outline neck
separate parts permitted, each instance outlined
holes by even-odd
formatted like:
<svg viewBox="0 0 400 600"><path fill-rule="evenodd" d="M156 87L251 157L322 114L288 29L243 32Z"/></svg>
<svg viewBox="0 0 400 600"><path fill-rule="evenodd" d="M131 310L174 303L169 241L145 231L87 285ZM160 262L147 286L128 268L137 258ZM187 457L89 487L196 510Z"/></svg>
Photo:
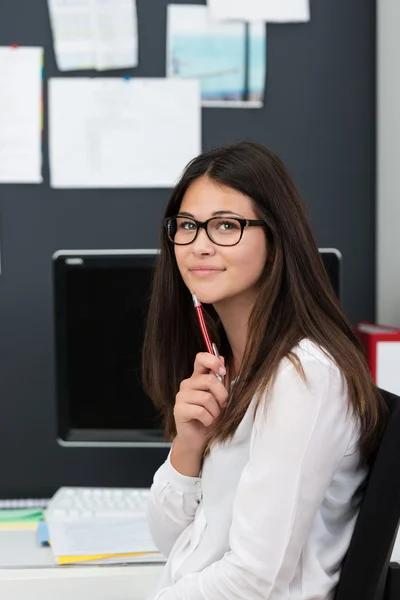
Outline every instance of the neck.
<svg viewBox="0 0 400 600"><path fill-rule="evenodd" d="M230 368L231 372L232 378L236 377L242 363L248 336L248 325L249 319L254 303L254 299L241 297L239 298L228 299L214 304L214 307L221 321L232 351L232 364Z"/></svg>

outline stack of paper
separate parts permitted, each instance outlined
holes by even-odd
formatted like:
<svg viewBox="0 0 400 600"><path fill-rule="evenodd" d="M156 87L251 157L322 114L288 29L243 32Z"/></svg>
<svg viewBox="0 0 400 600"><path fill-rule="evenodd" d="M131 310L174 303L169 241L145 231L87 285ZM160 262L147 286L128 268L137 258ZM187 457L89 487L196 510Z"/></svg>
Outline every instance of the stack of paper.
<svg viewBox="0 0 400 600"><path fill-rule="evenodd" d="M89 561L93 564L120 563L143 563L154 562L161 563L165 562L165 558L160 554L152 541L145 516L135 516L129 519L86 519L52 521L48 522L48 541L59 564L85 563ZM41 533L41 543L44 543L42 524Z"/></svg>
<svg viewBox="0 0 400 600"><path fill-rule="evenodd" d="M33 508L19 508L15 509L0 509L0 530L15 529L36 529L39 520L43 518L43 513L41 509Z"/></svg>

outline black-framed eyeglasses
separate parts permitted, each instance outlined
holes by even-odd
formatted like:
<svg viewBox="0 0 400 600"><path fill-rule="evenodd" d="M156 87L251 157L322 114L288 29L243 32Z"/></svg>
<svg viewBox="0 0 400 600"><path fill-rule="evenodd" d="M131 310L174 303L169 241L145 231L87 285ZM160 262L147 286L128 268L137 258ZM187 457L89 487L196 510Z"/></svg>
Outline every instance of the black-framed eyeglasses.
<svg viewBox="0 0 400 600"><path fill-rule="evenodd" d="M180 245L187 245L192 243L196 238L200 229L204 228L210 240L217 245L224 246L233 246L239 243L242 238L244 230L248 227L253 226L266 226L265 222L261 220L252 220L226 216L213 217L203 222L198 221L194 218L177 215L172 217L166 218L164 222L169 240L175 244Z"/></svg>

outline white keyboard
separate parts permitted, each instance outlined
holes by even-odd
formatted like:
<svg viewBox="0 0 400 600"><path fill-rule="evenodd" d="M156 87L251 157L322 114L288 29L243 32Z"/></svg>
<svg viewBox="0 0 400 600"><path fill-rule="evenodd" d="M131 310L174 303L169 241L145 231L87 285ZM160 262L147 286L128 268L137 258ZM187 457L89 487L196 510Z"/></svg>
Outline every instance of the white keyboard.
<svg viewBox="0 0 400 600"><path fill-rule="evenodd" d="M64 521L90 519L125 518L135 516L144 516L146 512L147 502L150 490L146 488L105 488L83 487L61 487L51 499L45 512L46 521Z"/></svg>

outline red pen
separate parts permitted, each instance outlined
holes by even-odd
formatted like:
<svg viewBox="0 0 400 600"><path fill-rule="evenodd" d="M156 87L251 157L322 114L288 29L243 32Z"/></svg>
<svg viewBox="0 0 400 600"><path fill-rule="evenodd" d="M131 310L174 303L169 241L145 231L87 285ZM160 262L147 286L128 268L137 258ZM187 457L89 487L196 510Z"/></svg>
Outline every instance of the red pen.
<svg viewBox="0 0 400 600"><path fill-rule="evenodd" d="M192 293L193 302L196 312L200 327L208 352L218 357L220 356L216 344L212 342L205 322L202 306L199 300L196 295ZM223 379L218 373L214 373L218 380L223 384Z"/></svg>

